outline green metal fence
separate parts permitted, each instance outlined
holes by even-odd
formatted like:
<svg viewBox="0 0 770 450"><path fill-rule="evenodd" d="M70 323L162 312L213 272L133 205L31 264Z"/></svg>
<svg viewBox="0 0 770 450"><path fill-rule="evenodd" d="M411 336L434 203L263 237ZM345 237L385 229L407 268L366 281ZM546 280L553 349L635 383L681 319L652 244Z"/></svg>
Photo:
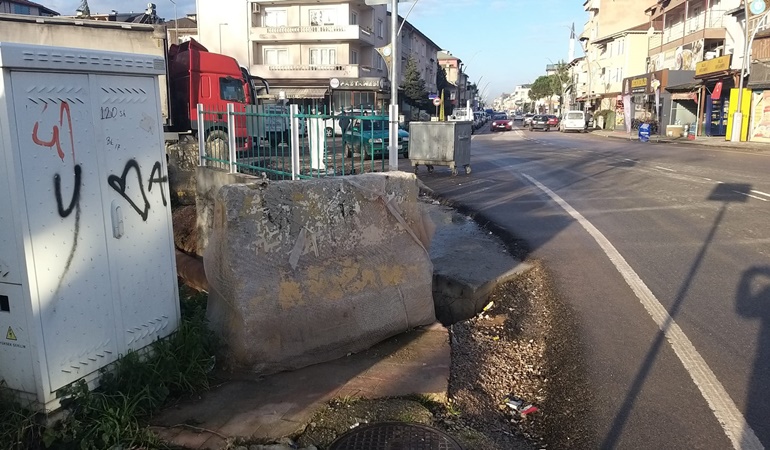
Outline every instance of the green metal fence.
<svg viewBox="0 0 770 450"><path fill-rule="evenodd" d="M198 108L200 161L201 165L276 179L297 179L327 176L342 176L352 174L388 170L389 137L387 113L362 106L351 110L337 113L329 112L325 105L313 105L301 107L297 105L266 104L246 107L239 111L235 105L229 105L225 111L204 110L201 104ZM399 129L399 155L406 156L408 152L408 133Z"/></svg>

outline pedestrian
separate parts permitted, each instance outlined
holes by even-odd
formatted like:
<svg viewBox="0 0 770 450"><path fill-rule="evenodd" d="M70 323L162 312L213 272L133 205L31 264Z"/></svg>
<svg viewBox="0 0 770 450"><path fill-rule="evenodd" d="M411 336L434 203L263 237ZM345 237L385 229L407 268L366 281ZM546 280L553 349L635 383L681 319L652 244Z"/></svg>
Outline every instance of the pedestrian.
<svg viewBox="0 0 770 450"><path fill-rule="evenodd" d="M341 107L340 113L338 121L341 129L343 133L344 134L350 123L350 120L348 116L347 116L343 107Z"/></svg>

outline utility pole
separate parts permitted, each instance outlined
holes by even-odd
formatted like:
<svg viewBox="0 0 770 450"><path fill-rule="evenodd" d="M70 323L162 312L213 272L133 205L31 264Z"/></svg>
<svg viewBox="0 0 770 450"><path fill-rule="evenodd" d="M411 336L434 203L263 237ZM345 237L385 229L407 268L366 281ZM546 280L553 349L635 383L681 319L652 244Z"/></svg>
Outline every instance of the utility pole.
<svg viewBox="0 0 770 450"><path fill-rule="evenodd" d="M398 124L399 120L398 103L398 91L400 78L399 73L399 68L401 56L398 41L398 0L391 0L391 52L392 56L391 69L391 86L389 116L389 171L398 171Z"/></svg>

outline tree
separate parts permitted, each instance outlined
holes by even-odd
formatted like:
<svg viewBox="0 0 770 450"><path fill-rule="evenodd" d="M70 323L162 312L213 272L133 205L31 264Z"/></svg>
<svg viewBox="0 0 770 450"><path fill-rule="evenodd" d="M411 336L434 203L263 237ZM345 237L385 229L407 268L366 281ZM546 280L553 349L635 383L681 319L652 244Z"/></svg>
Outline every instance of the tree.
<svg viewBox="0 0 770 450"><path fill-rule="evenodd" d="M437 62L436 80L436 84L438 92L437 92L440 96L441 91L449 88L450 84L447 78L446 70Z"/></svg>
<svg viewBox="0 0 770 450"><path fill-rule="evenodd" d="M551 77L547 76L539 76L535 81L530 88L529 94L529 98L534 101L553 95L553 83Z"/></svg>
<svg viewBox="0 0 770 450"><path fill-rule="evenodd" d="M407 62L405 68L403 88L407 103L414 107L418 108L425 109L427 101L427 93L425 89L425 82L422 78L419 72L416 61L411 56Z"/></svg>

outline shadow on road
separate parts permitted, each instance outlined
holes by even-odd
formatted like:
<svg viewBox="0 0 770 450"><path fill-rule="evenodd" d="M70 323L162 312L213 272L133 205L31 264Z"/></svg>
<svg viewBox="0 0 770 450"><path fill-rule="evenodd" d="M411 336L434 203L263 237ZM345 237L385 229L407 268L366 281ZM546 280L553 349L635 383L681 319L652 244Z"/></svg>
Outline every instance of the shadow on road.
<svg viewBox="0 0 770 450"><path fill-rule="evenodd" d="M723 219L729 203L734 202L742 203L747 201L751 186L747 184L739 184L723 183L716 186L707 199L711 201L718 201L722 204L704 241L694 260L692 265L676 295L673 303L667 312L669 316L657 334L640 367L638 372L631 385L623 402L614 419L609 432L599 448L606 449L616 448L625 426L631 413L635 402L645 382L653 367L657 357L666 340L666 334L681 308L689 290ZM763 372L764 376L763 381L767 379L768 371L766 366ZM762 293L770 296L770 286ZM770 316L770 310L763 313ZM763 412L767 414L767 408L763 408ZM769 417L763 413L762 418ZM763 395L768 396L767 391Z"/></svg>
<svg viewBox="0 0 770 450"><path fill-rule="evenodd" d="M770 266L751 267L744 273L738 287L736 297L736 312L744 317L760 320L760 331L755 345L756 355L752 372L750 376L746 402L745 419L762 443L770 443L770 431L766 425L770 416L770 391L767 386L770 381Z"/></svg>

